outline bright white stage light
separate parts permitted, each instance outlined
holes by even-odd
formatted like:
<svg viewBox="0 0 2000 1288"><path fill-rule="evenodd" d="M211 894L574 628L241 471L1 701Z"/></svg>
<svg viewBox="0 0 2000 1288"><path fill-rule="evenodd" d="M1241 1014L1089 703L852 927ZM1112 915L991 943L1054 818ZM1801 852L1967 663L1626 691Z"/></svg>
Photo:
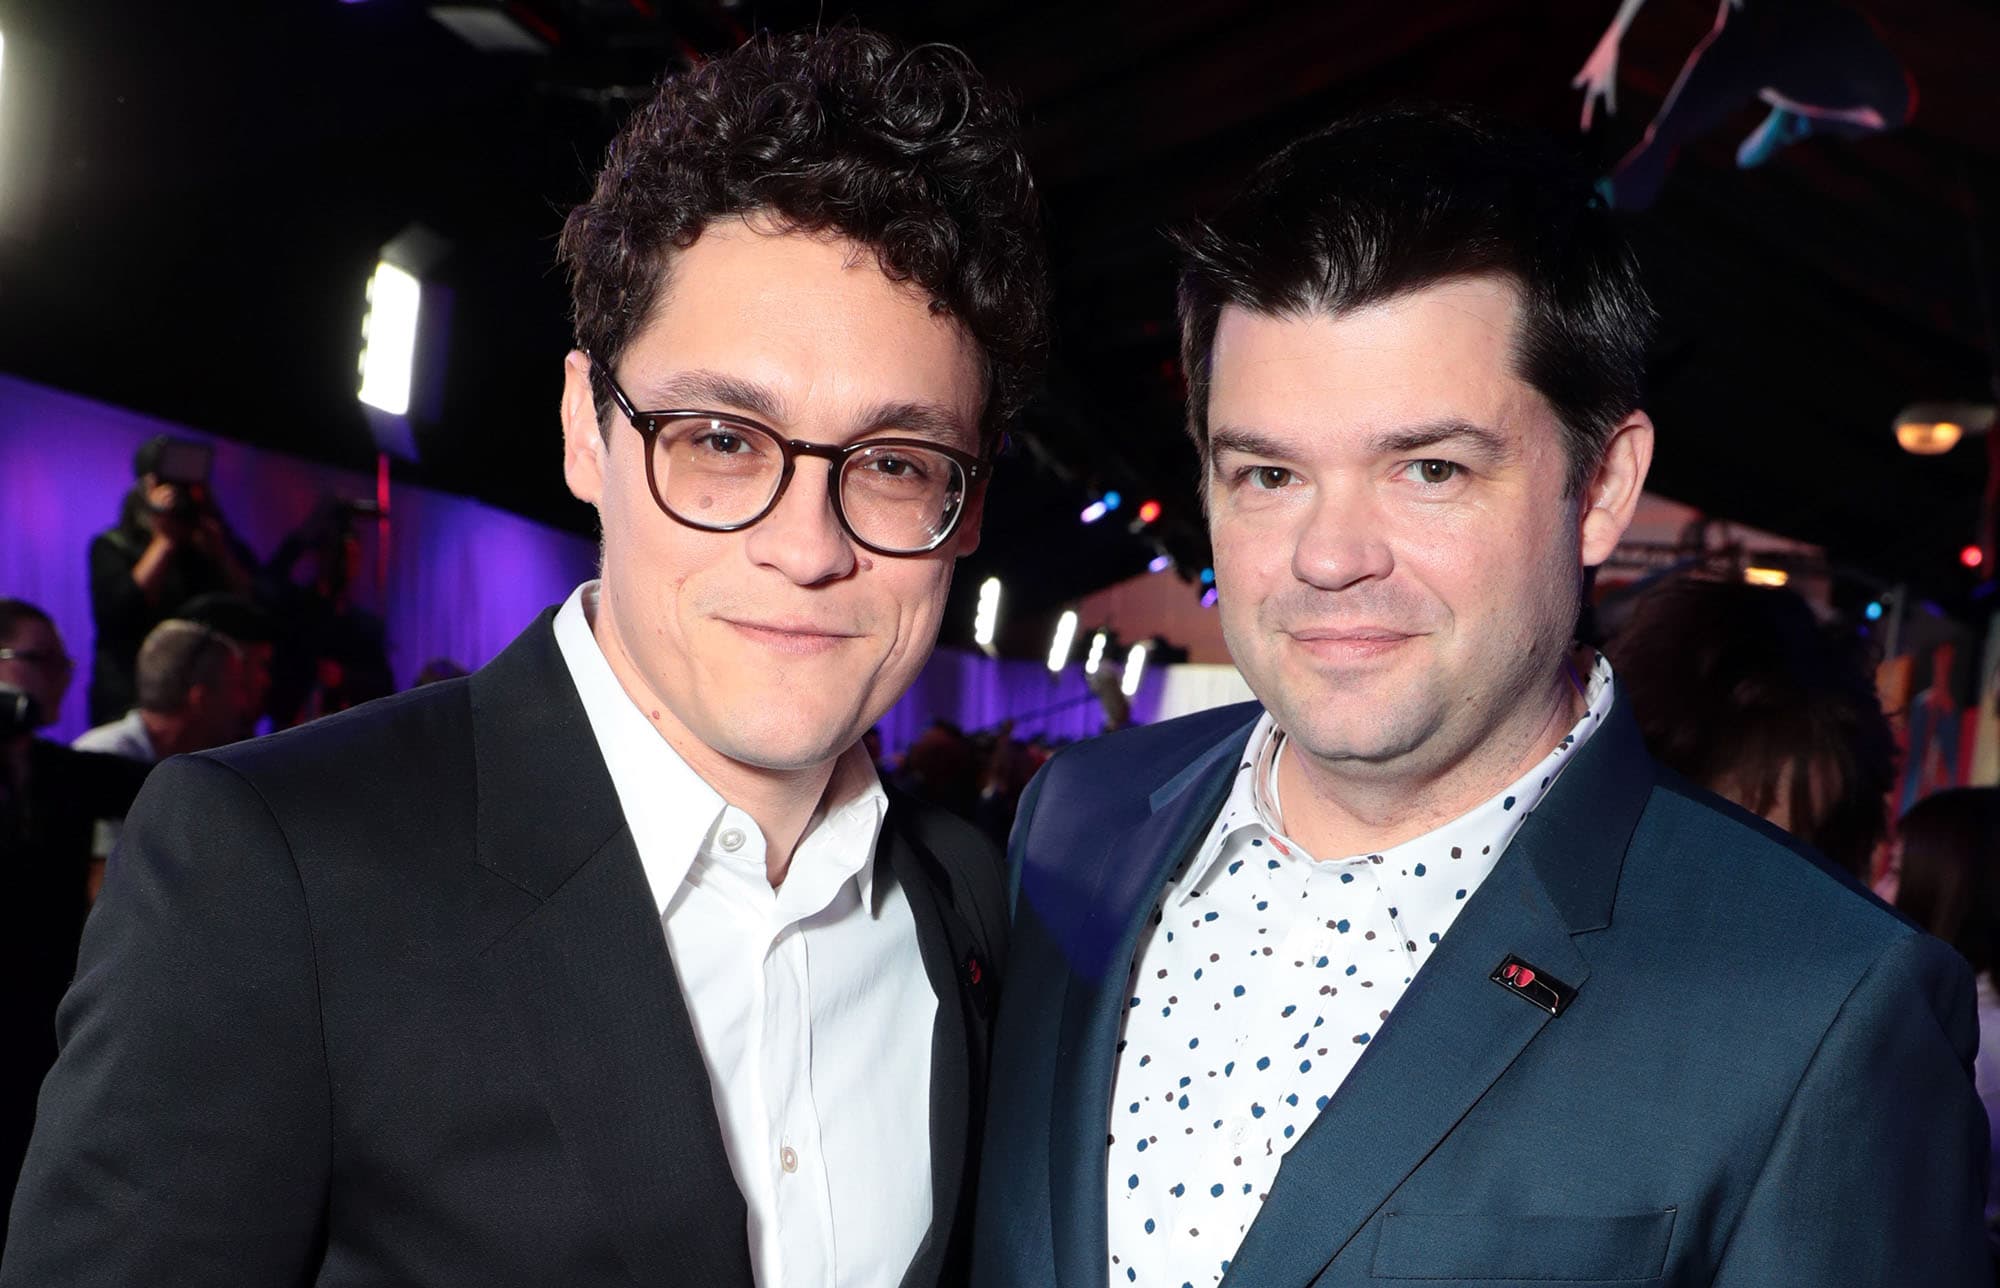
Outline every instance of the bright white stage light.
<svg viewBox="0 0 2000 1288"><path fill-rule="evenodd" d="M1065 610L1058 620L1048 658L1048 669L1053 673L1059 673L1067 663L1079 621L1078 614L1072 610Z"/></svg>
<svg viewBox="0 0 2000 1288"><path fill-rule="evenodd" d="M369 307L363 325L359 400L393 416L408 413L416 344L421 285L415 276L387 262L379 262L366 290Z"/></svg>
<svg viewBox="0 0 2000 1288"><path fill-rule="evenodd" d="M1108 642L1108 632L1100 630L1094 634L1088 651L1084 669L1086 675L1095 675L1100 668Z"/></svg>
<svg viewBox="0 0 2000 1288"><path fill-rule="evenodd" d="M997 629L997 623L1002 584L998 577L990 577L981 586L977 602L974 625L974 642L983 649L991 649Z"/></svg>
<svg viewBox="0 0 2000 1288"><path fill-rule="evenodd" d="M1132 646L1126 661L1121 687L1122 692L1129 698L1135 695L1140 685L1147 661L1148 646L1142 642Z"/></svg>

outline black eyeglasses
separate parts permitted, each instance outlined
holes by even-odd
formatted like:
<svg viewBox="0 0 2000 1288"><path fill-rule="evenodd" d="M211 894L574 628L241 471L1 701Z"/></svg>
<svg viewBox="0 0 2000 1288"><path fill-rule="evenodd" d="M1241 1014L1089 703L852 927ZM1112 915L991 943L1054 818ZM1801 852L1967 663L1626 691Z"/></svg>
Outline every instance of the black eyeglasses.
<svg viewBox="0 0 2000 1288"><path fill-rule="evenodd" d="M816 457L831 463L833 509L842 529L861 546L886 556L924 555L951 538L963 517L968 489L989 472L991 464L973 455L914 438L872 438L841 446L789 439L756 420L737 414L695 409L639 411L605 366L594 363L619 409L645 440L647 479L657 505L668 516L689 527L712 532L736 532L757 523L774 509L792 478L798 457Z"/></svg>

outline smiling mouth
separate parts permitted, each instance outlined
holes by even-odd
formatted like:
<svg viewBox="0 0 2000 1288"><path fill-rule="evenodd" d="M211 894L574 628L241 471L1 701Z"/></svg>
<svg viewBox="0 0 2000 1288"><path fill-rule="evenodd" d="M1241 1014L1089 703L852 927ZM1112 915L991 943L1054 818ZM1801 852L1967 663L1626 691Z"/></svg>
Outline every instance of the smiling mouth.
<svg viewBox="0 0 2000 1288"><path fill-rule="evenodd" d="M1350 628L1310 628L1285 632L1291 640L1313 656L1330 661L1364 660L1387 654L1416 637L1414 634L1381 627L1354 627Z"/></svg>
<svg viewBox="0 0 2000 1288"><path fill-rule="evenodd" d="M726 625L753 642L777 651L796 654L811 654L829 651L858 636L851 633L831 630L815 624L786 622L751 622L723 619Z"/></svg>

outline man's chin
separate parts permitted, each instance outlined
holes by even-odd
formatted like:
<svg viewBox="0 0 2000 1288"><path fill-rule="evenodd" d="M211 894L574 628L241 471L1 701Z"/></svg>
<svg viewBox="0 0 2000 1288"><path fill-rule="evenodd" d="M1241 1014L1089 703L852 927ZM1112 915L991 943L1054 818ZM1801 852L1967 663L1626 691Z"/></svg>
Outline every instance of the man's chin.
<svg viewBox="0 0 2000 1288"><path fill-rule="evenodd" d="M716 750L741 764L775 772L793 772L813 769L838 757L858 740L860 733L845 722L827 721L795 724L782 728L758 728L739 724L733 733L710 743Z"/></svg>

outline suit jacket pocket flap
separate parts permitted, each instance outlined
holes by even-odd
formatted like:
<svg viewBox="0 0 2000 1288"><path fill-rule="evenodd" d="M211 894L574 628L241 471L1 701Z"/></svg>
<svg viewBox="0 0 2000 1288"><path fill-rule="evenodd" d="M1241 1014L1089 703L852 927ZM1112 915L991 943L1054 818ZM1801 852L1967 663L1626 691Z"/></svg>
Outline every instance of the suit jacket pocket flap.
<svg viewBox="0 0 2000 1288"><path fill-rule="evenodd" d="M1591 1282L1645 1281L1662 1275L1677 1210L1670 1208L1655 1212L1616 1216L1476 1213L1448 1214L1393 1212L1386 1213L1370 1271L1375 1279Z"/></svg>

